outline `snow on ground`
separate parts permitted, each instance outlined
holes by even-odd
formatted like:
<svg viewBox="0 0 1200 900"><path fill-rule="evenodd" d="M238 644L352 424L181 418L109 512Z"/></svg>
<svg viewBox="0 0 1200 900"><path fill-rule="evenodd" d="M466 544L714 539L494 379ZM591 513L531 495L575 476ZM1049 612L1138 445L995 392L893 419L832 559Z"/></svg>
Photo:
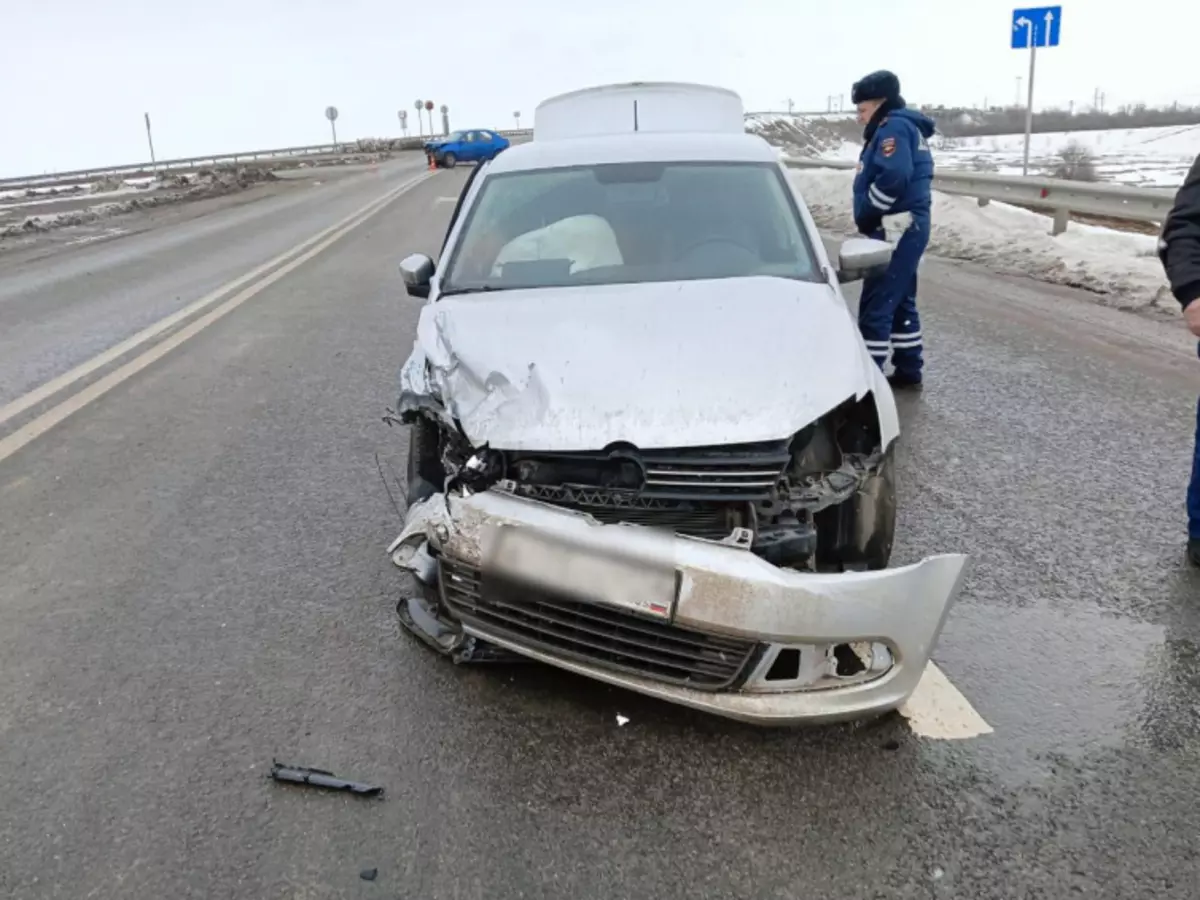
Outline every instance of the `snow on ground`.
<svg viewBox="0 0 1200 900"><path fill-rule="evenodd" d="M1084 288L1096 292L1105 305L1126 309L1178 311L1155 253L1156 238L1074 223L1061 235L1051 236L1051 218L996 201L983 208L972 198L934 193L933 231L928 252L944 257L980 262L1001 272L1025 275L1052 283ZM790 175L820 227L847 235L855 234L851 211L852 170L793 170Z"/></svg>
<svg viewBox="0 0 1200 900"><path fill-rule="evenodd" d="M1030 145L1030 165L1032 170L1042 171L1056 165L1058 153L1072 142L1082 145L1095 156L1098 180L1138 186L1178 187L1200 151L1200 125L1150 128L1032 134ZM932 143L936 164L948 168L970 168L983 167L1004 174L1021 174L1024 134L961 138L937 137Z"/></svg>
<svg viewBox="0 0 1200 900"><path fill-rule="evenodd" d="M1060 162L1058 154L1073 142L1087 148L1094 157L1098 181L1138 186L1178 187L1200 151L1200 125L1150 128L1046 133L1031 135L1030 173L1046 175ZM760 114L747 117L747 127L789 155L829 159L856 160L861 149L861 129L851 118L791 116L784 114ZM930 142L936 163L940 168L998 172L1007 175L1021 175L1024 141L1023 133L994 136L955 138L938 135Z"/></svg>
<svg viewBox="0 0 1200 900"><path fill-rule="evenodd" d="M861 146L861 127L856 124L853 115L833 114L826 116L794 116L783 114L757 114L746 117L747 130L759 135L786 154L799 157L836 158L857 159L858 151Z"/></svg>

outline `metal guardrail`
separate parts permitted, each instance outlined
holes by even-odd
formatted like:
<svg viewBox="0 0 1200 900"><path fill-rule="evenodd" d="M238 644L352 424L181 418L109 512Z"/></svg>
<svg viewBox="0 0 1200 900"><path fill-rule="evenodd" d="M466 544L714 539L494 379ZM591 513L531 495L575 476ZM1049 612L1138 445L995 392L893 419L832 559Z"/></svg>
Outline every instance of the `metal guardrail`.
<svg viewBox="0 0 1200 900"><path fill-rule="evenodd" d="M159 172L186 172L201 168L241 163L283 161L300 158L309 159L393 150L419 150L430 137L409 137L392 139L365 139L365 147L356 142L304 146L221 154L211 154L184 158L99 167L38 175L0 178L0 191L60 186L86 182L105 177L134 177L151 176ZM512 140L532 136L532 129L510 129L495 132ZM380 144L378 151L370 146L375 143Z"/></svg>
<svg viewBox="0 0 1200 900"><path fill-rule="evenodd" d="M934 178L934 188L943 193L977 198L982 206L993 200L1026 207L1049 210L1054 213L1053 235L1065 232L1073 212L1123 220L1158 224L1164 220L1174 203L1177 190L1166 188L1147 188L1079 182L1034 176L1011 176L956 170L937 169ZM785 158L784 164L790 168L855 170L857 165L854 161Z"/></svg>

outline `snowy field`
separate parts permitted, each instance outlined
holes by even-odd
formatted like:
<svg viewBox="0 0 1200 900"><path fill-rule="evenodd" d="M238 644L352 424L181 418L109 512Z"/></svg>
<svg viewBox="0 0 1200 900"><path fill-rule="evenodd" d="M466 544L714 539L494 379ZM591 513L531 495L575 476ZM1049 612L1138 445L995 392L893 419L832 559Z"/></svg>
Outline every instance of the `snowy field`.
<svg viewBox="0 0 1200 900"><path fill-rule="evenodd" d="M1178 316L1178 305L1170 294L1161 265L1155 254L1156 238L1074 223L1061 236L1050 235L1051 220L1045 216L996 201L982 208L971 198L934 193L933 234L928 252L944 257L978 262L1005 273L1023 275L1051 283L1083 288L1095 292L1100 303L1111 307L1151 312L1164 311ZM790 175L821 229L847 237L855 232L850 210L853 170L793 170Z"/></svg>
<svg viewBox="0 0 1200 900"><path fill-rule="evenodd" d="M1031 136L1030 167L1033 174L1047 174L1059 162L1058 154L1072 142L1083 146L1093 155L1098 181L1145 187L1178 187L1200 151L1200 125L1150 128L1044 133ZM856 161L862 146L858 128L850 118L807 118L774 114L748 117L747 127L791 155ZM1007 175L1021 175L1024 140L1023 133L983 137L949 138L938 134L931 142L936 164L941 168L989 171Z"/></svg>
<svg viewBox="0 0 1200 900"><path fill-rule="evenodd" d="M1053 168L1058 153L1072 141L1088 149L1095 159L1098 180L1135 186L1156 187L1178 187L1200 151L1200 125L1154 128L1035 134L1031 136L1030 165L1033 170ZM947 168L975 168L981 162L1002 174L1021 174L1024 134L989 137L955 138L938 137L933 144L936 163Z"/></svg>

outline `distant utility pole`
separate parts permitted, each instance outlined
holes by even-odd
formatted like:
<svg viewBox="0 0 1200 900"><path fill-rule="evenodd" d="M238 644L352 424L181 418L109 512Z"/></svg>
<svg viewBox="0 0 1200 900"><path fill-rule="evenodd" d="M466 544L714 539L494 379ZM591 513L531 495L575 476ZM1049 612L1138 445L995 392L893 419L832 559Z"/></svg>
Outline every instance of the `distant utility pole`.
<svg viewBox="0 0 1200 900"><path fill-rule="evenodd" d="M794 109L794 102L792 98L788 98L786 102L787 103L788 113L791 114Z"/></svg>
<svg viewBox="0 0 1200 900"><path fill-rule="evenodd" d="M844 107L844 93L839 96L838 111L842 111Z"/></svg>
<svg viewBox="0 0 1200 900"><path fill-rule="evenodd" d="M154 147L153 143L150 118L148 112L144 113L145 124L149 145L150 156L153 170L157 172Z"/></svg>
<svg viewBox="0 0 1200 900"><path fill-rule="evenodd" d="M828 94L827 99L827 112L833 112L833 96Z"/></svg>

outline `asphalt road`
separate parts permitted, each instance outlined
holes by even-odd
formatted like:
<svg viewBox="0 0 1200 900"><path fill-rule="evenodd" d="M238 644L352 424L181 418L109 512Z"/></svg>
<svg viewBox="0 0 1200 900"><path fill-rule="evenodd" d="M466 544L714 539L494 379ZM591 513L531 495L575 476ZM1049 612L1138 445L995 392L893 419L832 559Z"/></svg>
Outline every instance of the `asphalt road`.
<svg viewBox="0 0 1200 900"><path fill-rule="evenodd" d="M695 714L540 668L461 670L401 634L394 611L397 581L383 549L399 527L376 466L402 472L405 432L382 424L420 307L402 293L395 263L413 249L436 253L464 172L439 172L180 346L0 461L0 897L18 898L933 898L1195 897L1200 819L1200 576L1183 566L1183 500L1198 387L1196 349L1179 328L1092 306L1081 294L930 259L920 293L929 364L925 395L902 398L901 531L896 563L939 551L968 551L974 569L934 656L994 732L962 742L918 738L902 718L820 730L762 731ZM4 402L337 220L417 173L392 165L253 221L244 207L20 265L0 264L0 372ZM266 777L273 757L385 784L382 801L276 786ZM28 424L34 410L0 427L0 438Z"/></svg>

